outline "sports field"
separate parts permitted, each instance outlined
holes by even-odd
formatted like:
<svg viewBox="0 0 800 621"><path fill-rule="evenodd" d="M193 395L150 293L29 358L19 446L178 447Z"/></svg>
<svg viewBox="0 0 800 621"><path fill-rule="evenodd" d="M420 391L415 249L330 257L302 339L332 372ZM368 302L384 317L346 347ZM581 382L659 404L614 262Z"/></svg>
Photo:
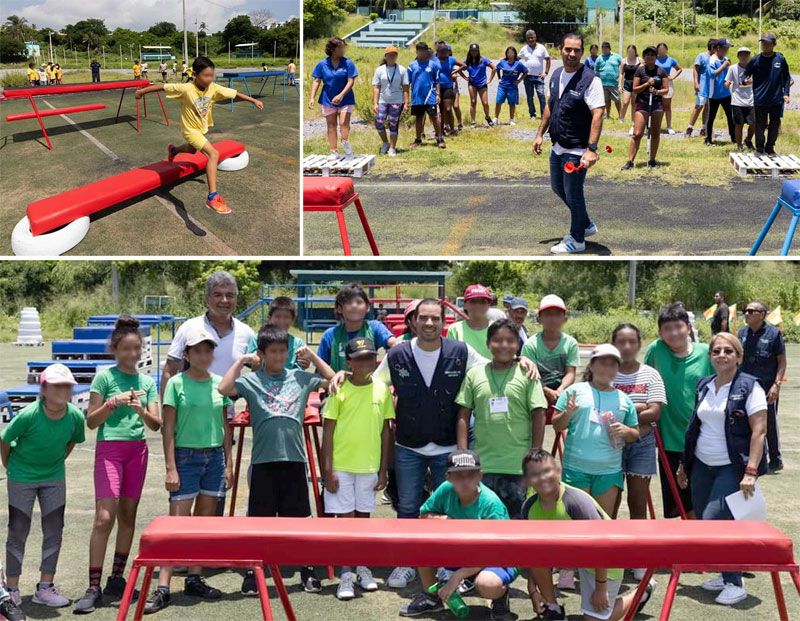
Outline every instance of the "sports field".
<svg viewBox="0 0 800 621"><path fill-rule="evenodd" d="M283 101L278 88L273 97L271 83L260 98L265 107L262 112L245 102L238 102L231 113L228 102L217 104L208 137L213 143L227 138L244 143L251 159L248 167L238 172L219 172L218 189L234 211L228 215L219 215L206 207L207 181L203 173L95 214L88 236L70 252L76 255L289 255L298 253L298 159L299 125L298 97L294 88L287 90L287 101ZM171 124L166 126L155 94L147 95L148 118L142 114L141 133L136 133L136 105L131 88L125 94L118 124L113 121L120 98L119 90L52 96L36 99L40 110L92 103L105 103L107 109L43 119L55 150L48 151L36 119L2 124L0 131L0 152L3 161L0 188L4 198L0 211L0 254L12 255L10 236L14 226L23 217L28 203L166 158L168 143L182 144L178 103L163 97ZM3 101L2 115L31 111L27 100ZM65 75L65 83L88 81L88 74ZM102 76L104 80L123 79L110 72Z"/></svg>
<svg viewBox="0 0 800 621"><path fill-rule="evenodd" d="M800 401L800 345L788 345L788 383L782 390L780 422L785 471L762 479L770 522L793 537L796 548L800 546L800 501L797 494L797 478L800 473L800 419L797 412ZM56 581L66 596L75 599L83 593L87 584L88 542L94 510L92 474L94 443L94 434L90 432L87 442L77 448L67 462L68 498L63 546ZM340 602L335 598L336 582L323 581L323 594L305 594L298 586L298 576L287 573L287 585L298 619L323 621L360 619L373 620L397 618L398 607L419 587L418 581L402 592L388 590L382 585L391 568L375 568L381 590L368 594L359 593L351 602ZM707 621L765 621L778 618L771 583L764 573L745 580L750 597L733 608L715 605L712 595L699 587L704 577L698 574L684 574L678 591L672 617L677 620L700 619ZM173 578L173 605L152 618L165 620L213 618L220 616L231 619L259 619L258 599L243 597L239 592L241 577L234 572L207 572L209 583L223 591L222 601L212 603L198 602L181 595L181 576ZM167 495L163 488L163 454L159 434L149 433L150 467L138 519L140 529L153 518L167 512ZM37 510L27 547L27 556L21 584L24 608L30 619L72 618L71 608L47 609L31 603L30 598L36 580L41 540ZM16 348L9 344L0 344L0 374L4 385L24 382L24 362L32 357L49 354L49 345L42 349ZM522 578L512 586L512 610L525 620L533 617ZM656 575L659 584L652 601L638 619L655 619L667 581L667 574L662 572ZM488 619L486 602L470 596L467 601L472 607L471 619ZM785 574L782 579L790 611L798 611L797 593ZM578 619L579 597L570 592L563 600L571 619ZM115 618L116 609L108 607L97 611L89 618L108 621ZM271 587L275 619L284 619L275 592ZM243 480L237 514L243 513L247 491ZM655 480L652 493L660 514L660 493ZM392 517L391 509L383 504L376 513L383 517ZM0 508L0 524L4 525L7 518L5 503ZM448 611L431 617L444 620L454 618ZM113 550L110 545L105 567L110 567ZM243 462L245 467L250 444L248 435ZM548 430L545 445L552 443L552 433Z"/></svg>

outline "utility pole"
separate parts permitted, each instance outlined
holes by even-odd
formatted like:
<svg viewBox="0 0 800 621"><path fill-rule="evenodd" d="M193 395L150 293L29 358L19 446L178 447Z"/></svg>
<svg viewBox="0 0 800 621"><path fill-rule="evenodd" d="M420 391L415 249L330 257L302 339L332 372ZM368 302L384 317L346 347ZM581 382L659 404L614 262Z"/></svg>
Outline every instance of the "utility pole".
<svg viewBox="0 0 800 621"><path fill-rule="evenodd" d="M188 37L186 25L186 0L182 0L183 31L184 35L184 42L183 53L184 61L188 62Z"/></svg>
<svg viewBox="0 0 800 621"><path fill-rule="evenodd" d="M719 38L719 0L716 0L715 4L716 22L716 37Z"/></svg>
<svg viewBox="0 0 800 621"><path fill-rule="evenodd" d="M636 42L636 6L634 3L633 10L633 27L632 42L635 46Z"/></svg>
<svg viewBox="0 0 800 621"><path fill-rule="evenodd" d="M624 18L625 0L620 0L619 9L619 33L618 48L618 52L621 56L625 57L624 45Z"/></svg>
<svg viewBox="0 0 800 621"><path fill-rule="evenodd" d="M763 33L763 21L762 23L763 13L762 0L759 0L759 27L758 25L759 38Z"/></svg>
<svg viewBox="0 0 800 621"><path fill-rule="evenodd" d="M199 55L199 38L198 21L199 20L195 19L195 27L196 51L196 55L194 56L198 57Z"/></svg>
<svg viewBox="0 0 800 621"><path fill-rule="evenodd" d="M52 32L48 32L49 41L50 61L52 64L54 61L53 55L52 38Z"/></svg>
<svg viewBox="0 0 800 621"><path fill-rule="evenodd" d="M637 273L637 260L630 260L629 263L628 286L628 306L633 309L636 304L636 295Z"/></svg>
<svg viewBox="0 0 800 621"><path fill-rule="evenodd" d="M124 69L123 68L123 62L122 47L120 43L119 48L120 66L120 70Z"/></svg>
<svg viewBox="0 0 800 621"><path fill-rule="evenodd" d="M436 4L437 4L436 0L433 0L433 15L432 34L434 43L437 39L436 38Z"/></svg>
<svg viewBox="0 0 800 621"><path fill-rule="evenodd" d="M106 66L106 59L104 45L102 47L103 63L103 67L105 70Z"/></svg>

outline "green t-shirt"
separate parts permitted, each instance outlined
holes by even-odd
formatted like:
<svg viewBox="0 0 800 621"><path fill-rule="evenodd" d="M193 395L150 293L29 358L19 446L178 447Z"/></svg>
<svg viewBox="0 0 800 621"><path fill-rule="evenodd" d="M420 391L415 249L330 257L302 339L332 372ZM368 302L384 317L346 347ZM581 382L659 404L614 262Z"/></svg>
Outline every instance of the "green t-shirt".
<svg viewBox="0 0 800 621"><path fill-rule="evenodd" d="M99 394L104 401L114 396L132 390L145 392L140 401L143 408L157 401L158 396L155 381L150 377L140 373L130 374L122 372L115 366L102 371L95 376L91 384L90 392ZM97 433L97 441L112 440L145 440L145 428L141 417L130 406L118 406L100 426Z"/></svg>
<svg viewBox="0 0 800 621"><path fill-rule="evenodd" d="M286 369L301 369L297 362L296 355L297 350L305 345L305 342L301 339L289 333L289 343L287 360L285 366ZM247 351L248 354L253 353L257 351L257 335L255 335L250 338Z"/></svg>
<svg viewBox="0 0 800 621"><path fill-rule="evenodd" d="M534 493L524 503L521 512L523 519L536 520L606 520L610 518L592 496L581 490L562 482L559 498L552 509L544 509L541 505L538 495ZM611 580L622 580L624 569L607 569L607 577ZM594 568L588 568L589 572L594 573Z"/></svg>
<svg viewBox="0 0 800 621"><path fill-rule="evenodd" d="M456 399L457 404L474 411L475 451L481 456L481 464L485 472L504 474L522 474L521 459L532 446L532 410L539 408L546 408L547 404L540 382L529 379L518 364L504 371L493 370L488 363L471 368L467 373ZM505 396L507 403L497 399ZM489 400L495 398L492 405Z"/></svg>
<svg viewBox="0 0 800 621"><path fill-rule="evenodd" d="M521 355L530 359L536 363L540 373L542 384L550 389L557 389L563 380L567 367L579 367L579 347L576 339L565 333L561 333L558 343L553 349L549 349L544 342L542 332L537 332L526 341L521 350Z"/></svg>
<svg viewBox="0 0 800 621"><path fill-rule="evenodd" d="M715 374L710 361L708 345L703 343L693 343L689 354L683 358L676 356L662 340L658 339L649 345L645 354L644 363L656 369L663 379L667 398L667 404L662 405L658 426L666 451L681 452L684 448L686 430L695 406L697 384L700 379Z"/></svg>
<svg viewBox="0 0 800 621"><path fill-rule="evenodd" d="M447 338L460 341L465 342L485 358L491 359L492 355L488 347L487 340L488 327L481 330L476 330L470 327L466 321L459 321L450 325L447 332Z"/></svg>
<svg viewBox="0 0 800 621"><path fill-rule="evenodd" d="M21 483L40 483L65 478L65 455L68 443L82 443L85 439L85 419L83 413L72 404L67 404L65 415L56 421L46 415L42 401L38 400L19 411L0 434L2 441L11 445L8 467L8 479Z"/></svg>
<svg viewBox="0 0 800 621"><path fill-rule="evenodd" d="M175 443L176 448L194 448L198 449L213 448L222 446L224 439L223 409L231 405L232 401L217 390L222 377L212 374L208 380L196 380L184 372L170 378L164 392L163 406L171 406L176 410Z"/></svg>
<svg viewBox="0 0 800 621"><path fill-rule="evenodd" d="M375 381L358 387L347 380L337 393L328 397L323 408L323 418L337 421L333 437L333 467L335 471L359 474L377 473L380 467L381 453L381 436L385 420L396 418L391 393L385 383Z"/></svg>
<svg viewBox="0 0 800 621"><path fill-rule="evenodd" d="M612 474L622 471L622 449L615 449L612 445L604 423L600 417L601 412L613 411L616 420L630 427L638 426L638 415L634 405L628 396L618 389L603 391L597 389L587 382L580 382L566 389L561 395L555 405L556 411L564 411L570 395L575 393L578 409L570 418L564 451L564 467L595 475Z"/></svg>
<svg viewBox="0 0 800 621"><path fill-rule="evenodd" d="M445 515L452 519L509 519L508 511L503 503L493 491L481 483L478 484L480 492L476 500L471 505L463 506L450 481L445 481L431 494L420 509L420 514L436 514Z"/></svg>
<svg viewBox="0 0 800 621"><path fill-rule="evenodd" d="M324 381L321 377L305 371L290 369L278 375L268 375L261 370L243 375L236 379L235 386L238 395L246 400L250 413L253 436L251 463L290 462L306 462L306 456L303 435L304 416L309 394L319 388Z"/></svg>
<svg viewBox="0 0 800 621"><path fill-rule="evenodd" d="M602 85L608 87L616 87L618 83L620 68L623 61L622 57L618 54L612 52L607 55L600 55L595 62L594 73L600 77Z"/></svg>

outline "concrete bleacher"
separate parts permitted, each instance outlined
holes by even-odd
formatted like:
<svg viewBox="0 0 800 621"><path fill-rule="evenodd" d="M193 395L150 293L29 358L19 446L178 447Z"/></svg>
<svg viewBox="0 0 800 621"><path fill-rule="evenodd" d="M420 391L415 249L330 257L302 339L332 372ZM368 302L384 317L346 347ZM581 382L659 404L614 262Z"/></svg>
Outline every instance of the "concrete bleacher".
<svg viewBox="0 0 800 621"><path fill-rule="evenodd" d="M406 46L428 27L428 24L421 22L376 21L369 24L367 28L361 29L348 39L349 43L362 47L382 48L392 44L401 47Z"/></svg>

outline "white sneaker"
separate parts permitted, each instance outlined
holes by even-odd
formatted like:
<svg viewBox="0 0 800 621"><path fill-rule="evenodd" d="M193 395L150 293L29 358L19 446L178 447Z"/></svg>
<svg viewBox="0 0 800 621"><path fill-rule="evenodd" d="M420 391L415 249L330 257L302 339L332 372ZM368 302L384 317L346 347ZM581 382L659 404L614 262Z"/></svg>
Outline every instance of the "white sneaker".
<svg viewBox="0 0 800 621"><path fill-rule="evenodd" d="M722 590L715 600L718 604L725 605L733 605L747 598L747 593L744 586L738 586L731 583L725 583Z"/></svg>
<svg viewBox="0 0 800 621"><path fill-rule="evenodd" d="M397 156L397 152L396 149L392 148L389 148L387 152L387 155L391 157L393 157Z"/></svg>
<svg viewBox="0 0 800 621"><path fill-rule="evenodd" d="M633 136L634 131L634 127L632 126L631 126L628 133L629 136Z"/></svg>
<svg viewBox="0 0 800 621"><path fill-rule="evenodd" d="M354 598L355 596L353 581L354 574L350 571L341 573L339 584L337 588L336 597L340 600L349 600Z"/></svg>
<svg viewBox="0 0 800 621"><path fill-rule="evenodd" d="M596 225L597 224L591 223L590 227L586 228L584 233L586 238L587 237L593 236L598 233L598 229Z"/></svg>
<svg viewBox="0 0 800 621"><path fill-rule="evenodd" d="M559 573L559 577L557 587L560 590L575 590L575 570L565 569L561 569Z"/></svg>
<svg viewBox="0 0 800 621"><path fill-rule="evenodd" d="M493 121L495 125L499 125L499 122L498 117L494 117Z"/></svg>
<svg viewBox="0 0 800 621"><path fill-rule="evenodd" d="M554 246L550 248L550 252L554 254L571 254L583 252L586 250L586 246L585 242L579 244L571 235L567 235L564 239Z"/></svg>
<svg viewBox="0 0 800 621"><path fill-rule="evenodd" d="M388 142L384 142L381 146L379 152L381 154L387 154L390 148L390 144Z"/></svg>
<svg viewBox="0 0 800 621"><path fill-rule="evenodd" d="M637 581L641 581L644 577L646 573L646 569L642 568L636 568L632 570L633 579Z"/></svg>
<svg viewBox="0 0 800 621"><path fill-rule="evenodd" d="M16 606L21 607L22 603L22 597L20 591L17 589L7 589L12 601Z"/></svg>
<svg viewBox="0 0 800 621"><path fill-rule="evenodd" d="M378 586L369 568L365 566L356 566L356 580L359 587L366 591L374 591L378 590Z"/></svg>
<svg viewBox="0 0 800 621"><path fill-rule="evenodd" d="M338 150L331 150L330 153L330 155L335 157L339 157L340 154L339 154Z"/></svg>
<svg viewBox="0 0 800 621"><path fill-rule="evenodd" d="M342 140L342 146L344 150L344 152L346 156L352 156L353 154L353 150L351 145L348 140Z"/></svg>
<svg viewBox="0 0 800 621"><path fill-rule="evenodd" d="M510 120L509 123L510 126L515 126L516 124L514 120Z"/></svg>
<svg viewBox="0 0 800 621"><path fill-rule="evenodd" d="M721 591L724 589L725 585L724 581L721 575L713 579L703 582L701 586L704 590L711 591Z"/></svg>
<svg viewBox="0 0 800 621"><path fill-rule="evenodd" d="M675 133L676 133L674 129L670 127L668 127L667 130L667 134L670 135L675 135Z"/></svg>
<svg viewBox="0 0 800 621"><path fill-rule="evenodd" d="M387 585L391 588L395 588L399 589L406 588L411 581L413 581L416 576L416 569L409 567L396 567L391 573L387 580Z"/></svg>
<svg viewBox="0 0 800 621"><path fill-rule="evenodd" d="M444 567L438 567L436 574L436 578L438 582L444 583L448 582L453 573L453 571L445 569Z"/></svg>
<svg viewBox="0 0 800 621"><path fill-rule="evenodd" d="M70 604L70 600L61 594L58 589L53 583L47 587L38 588L32 598L32 602L38 604L54 608L58 608L67 606Z"/></svg>

